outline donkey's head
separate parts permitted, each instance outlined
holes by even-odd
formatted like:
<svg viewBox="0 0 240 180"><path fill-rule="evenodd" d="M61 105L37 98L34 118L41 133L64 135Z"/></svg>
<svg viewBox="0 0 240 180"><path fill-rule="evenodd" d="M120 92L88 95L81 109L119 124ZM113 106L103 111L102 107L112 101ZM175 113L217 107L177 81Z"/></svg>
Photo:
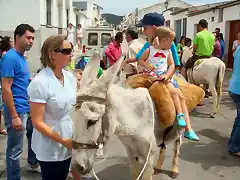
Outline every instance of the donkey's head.
<svg viewBox="0 0 240 180"><path fill-rule="evenodd" d="M86 66L83 72L82 77L80 84L80 88L77 93L77 102L73 116L74 125L73 142L73 148L77 150L82 154L79 158L76 166L81 173L87 173L92 169L92 165L93 161L90 161L98 148L100 143L104 139L103 130L103 117L105 113L108 100L106 99L109 86L116 76L120 68L123 58L120 59L116 64L111 67L97 80L97 74L100 63L100 57L98 54L94 54L91 59Z"/></svg>

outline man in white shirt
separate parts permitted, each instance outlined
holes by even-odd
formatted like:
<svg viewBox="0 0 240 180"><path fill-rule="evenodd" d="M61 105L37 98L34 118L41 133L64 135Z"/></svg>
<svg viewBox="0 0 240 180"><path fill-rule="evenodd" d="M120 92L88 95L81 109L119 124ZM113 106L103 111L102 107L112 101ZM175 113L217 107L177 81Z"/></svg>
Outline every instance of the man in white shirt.
<svg viewBox="0 0 240 180"><path fill-rule="evenodd" d="M128 63L128 59L130 59L135 58L137 53L140 51L143 46L143 44L138 38L138 32L133 29L127 29L125 33L126 42L127 41L129 46L127 54L126 59L124 62L123 67L125 72L130 75L135 74L136 74L142 71L141 66L140 68L137 64L137 62L132 63Z"/></svg>

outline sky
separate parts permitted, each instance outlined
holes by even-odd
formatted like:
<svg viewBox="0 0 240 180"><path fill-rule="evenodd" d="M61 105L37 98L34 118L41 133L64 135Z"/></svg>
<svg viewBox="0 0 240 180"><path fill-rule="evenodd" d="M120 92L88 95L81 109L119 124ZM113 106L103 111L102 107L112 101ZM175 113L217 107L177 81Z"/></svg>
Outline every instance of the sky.
<svg viewBox="0 0 240 180"><path fill-rule="evenodd" d="M106 13L110 13L118 15L122 15L122 16L129 13L138 7L141 8L158 3L159 2L164 1L162 0L94 0L95 3L103 7L104 8L103 12ZM227 1L225 0L183 0L186 2L195 5L200 5L209 3L220 2Z"/></svg>

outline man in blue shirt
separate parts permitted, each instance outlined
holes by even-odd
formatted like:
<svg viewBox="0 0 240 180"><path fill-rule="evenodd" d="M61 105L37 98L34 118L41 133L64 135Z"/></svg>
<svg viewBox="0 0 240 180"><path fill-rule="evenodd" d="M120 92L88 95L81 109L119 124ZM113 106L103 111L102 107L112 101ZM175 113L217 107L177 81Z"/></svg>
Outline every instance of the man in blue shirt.
<svg viewBox="0 0 240 180"><path fill-rule="evenodd" d="M229 83L229 94L236 106L237 112L237 116L236 116L232 131L229 141L228 146L228 151L233 154L238 155L240 156L240 114L240 47L239 45L236 51L235 50L234 59L234 63L232 76Z"/></svg>
<svg viewBox="0 0 240 180"><path fill-rule="evenodd" d="M34 153L31 148L31 140L33 128L29 113L30 113L30 107L28 99L27 90L30 80L30 74L27 62L24 56L25 51L30 50L33 44L35 30L30 25L26 24L21 24L17 26L14 32L14 42L15 40L14 48L10 49L1 60L2 89L2 92L4 104L4 117L7 129L8 137L6 154L6 158L7 180L21 180L19 158L23 150L23 141L25 129L27 130L28 146L28 161L30 168L35 170L39 167L38 162Z"/></svg>

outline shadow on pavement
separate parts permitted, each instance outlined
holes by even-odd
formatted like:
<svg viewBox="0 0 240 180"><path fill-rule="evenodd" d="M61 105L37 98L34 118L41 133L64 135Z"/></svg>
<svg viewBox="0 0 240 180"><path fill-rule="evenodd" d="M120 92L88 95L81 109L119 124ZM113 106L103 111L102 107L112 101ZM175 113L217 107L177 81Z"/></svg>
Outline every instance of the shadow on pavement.
<svg viewBox="0 0 240 180"><path fill-rule="evenodd" d="M221 101L221 105L225 105L227 107L231 109L229 110L235 110L236 108L236 107L231 98L229 95L226 95L222 97Z"/></svg>
<svg viewBox="0 0 240 180"><path fill-rule="evenodd" d="M211 142L208 144L203 143L199 142L200 143L191 142L183 144L182 143L181 149L180 158L187 161L201 164L202 168L205 170L207 170L212 167L217 166L229 167L233 167L237 166L240 167L240 158L235 156L230 156L227 151L228 143L228 138L222 136L216 131L212 129L205 129L198 132L197 131L198 134L206 137L211 139Z"/></svg>
<svg viewBox="0 0 240 180"><path fill-rule="evenodd" d="M125 180L129 179L130 175L130 170L128 165L120 164L117 164L110 166L104 169L98 173L97 174L97 175L99 179L110 180Z"/></svg>

